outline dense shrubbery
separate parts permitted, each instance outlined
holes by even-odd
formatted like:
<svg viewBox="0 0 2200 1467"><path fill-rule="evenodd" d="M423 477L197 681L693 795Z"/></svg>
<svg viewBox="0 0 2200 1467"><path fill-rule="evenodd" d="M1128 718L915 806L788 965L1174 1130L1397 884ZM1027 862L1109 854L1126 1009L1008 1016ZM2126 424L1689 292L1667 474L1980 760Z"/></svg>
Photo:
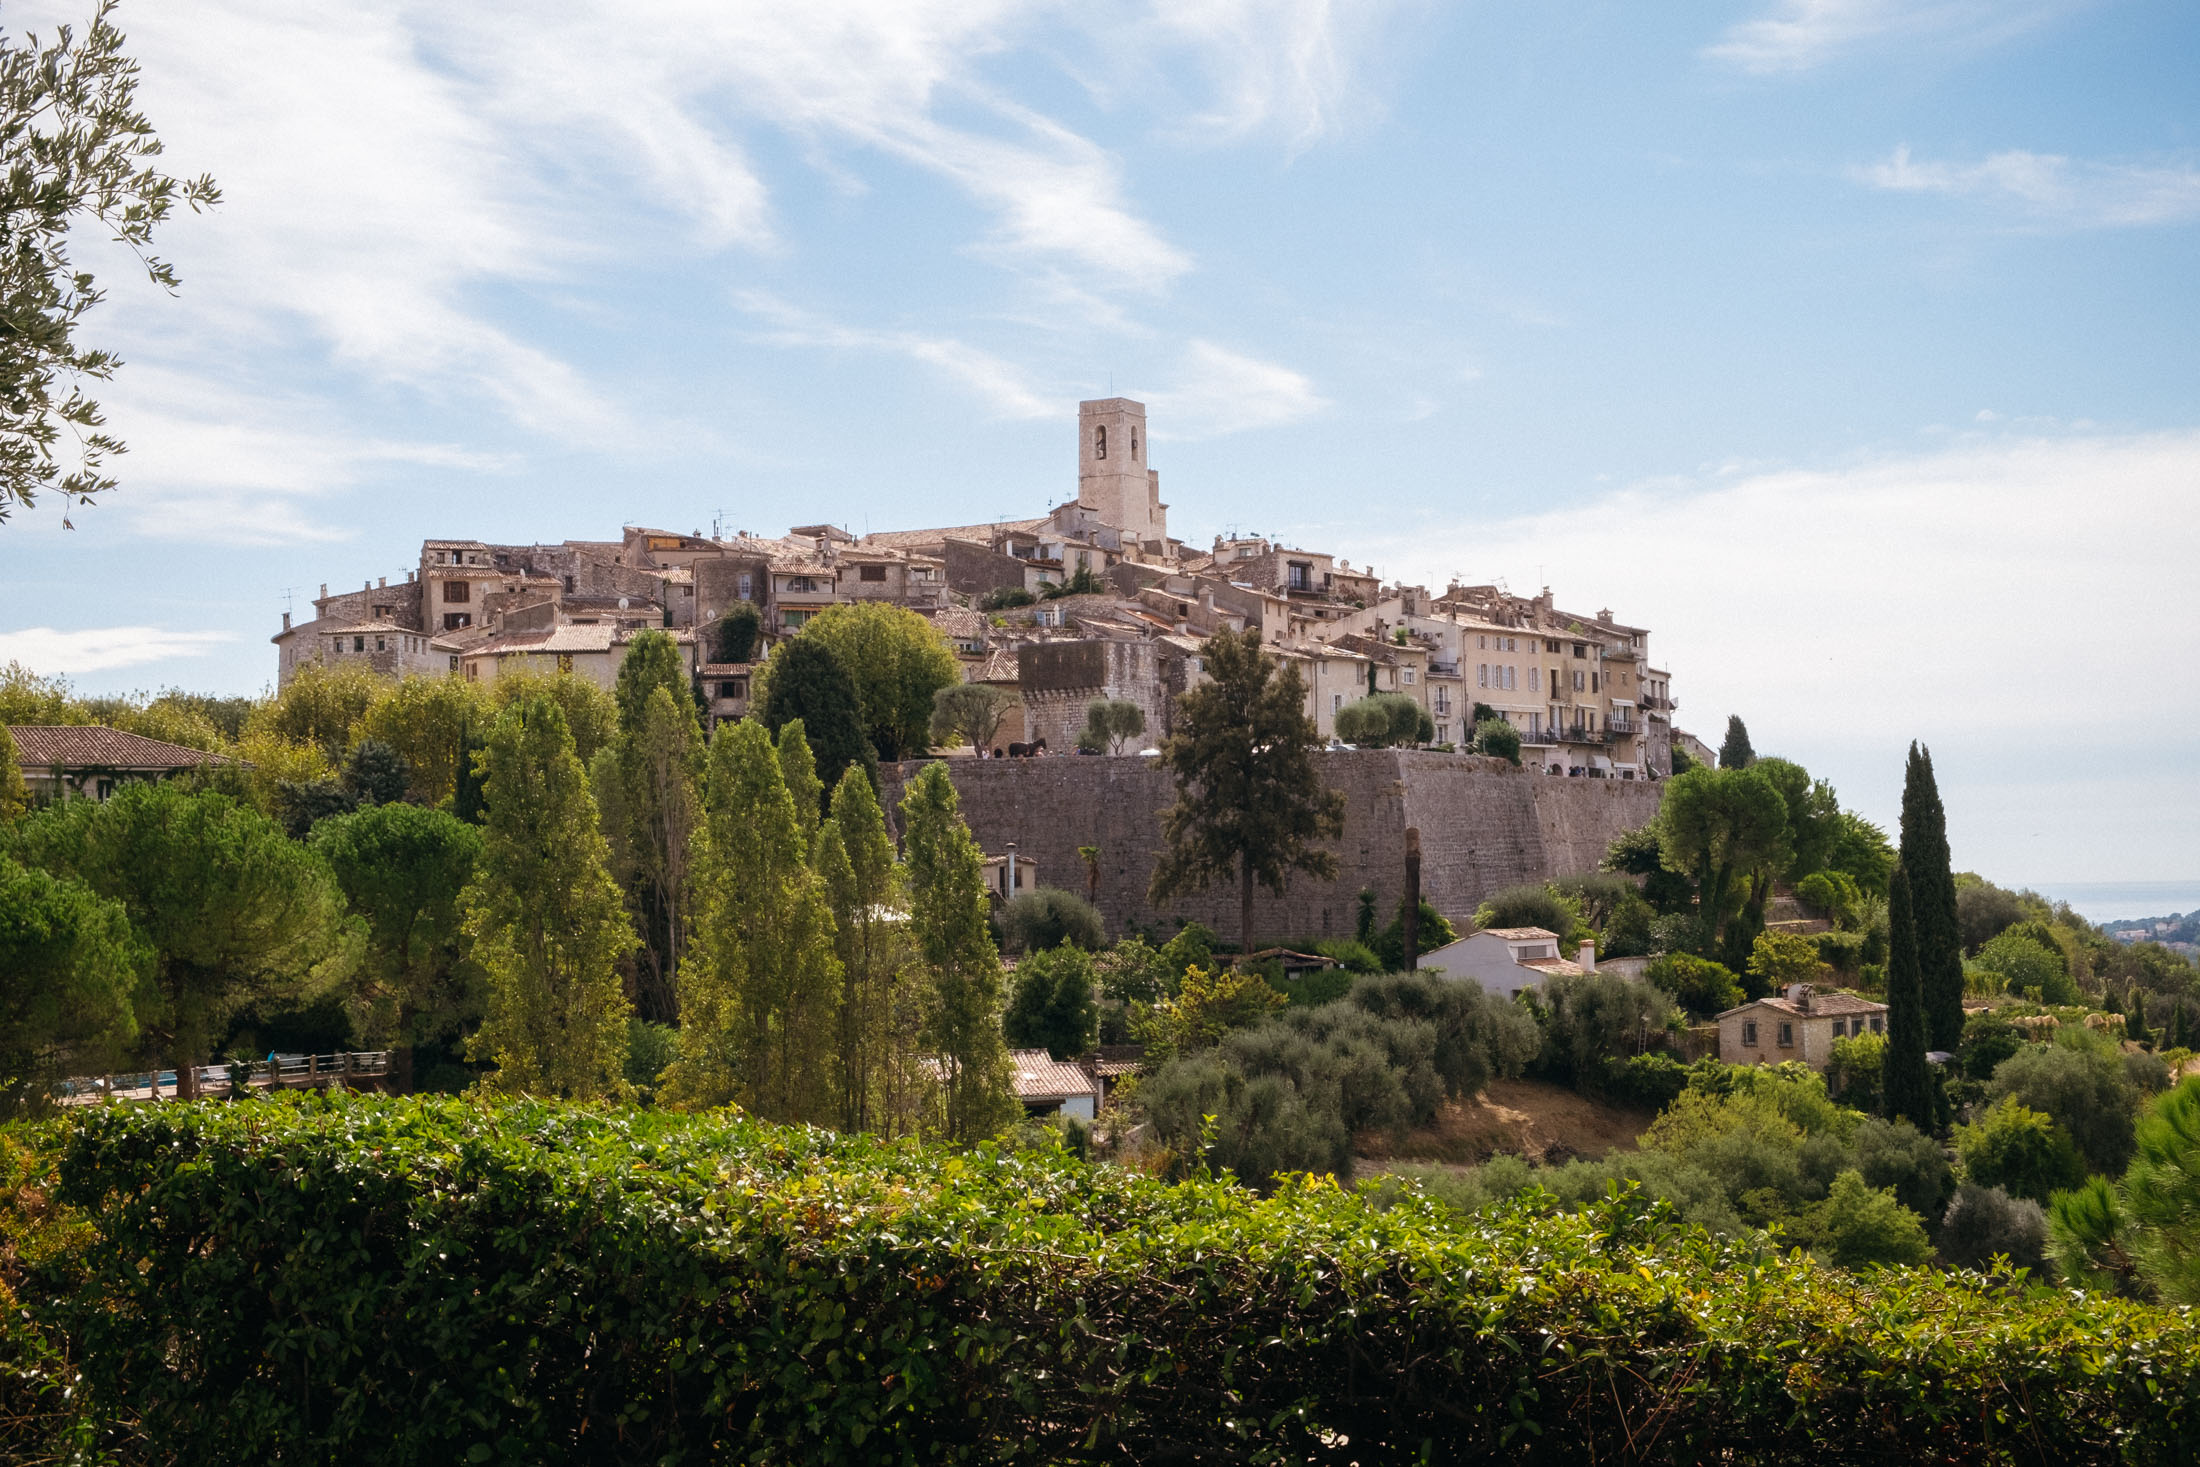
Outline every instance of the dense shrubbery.
<svg viewBox="0 0 2200 1467"><path fill-rule="evenodd" d="M1205 1181L1176 1186L1037 1154L961 1154L732 1121L452 1102L335 1101L104 1111L58 1128L60 1198L97 1214L99 1234L10 1264L27 1315L8 1324L14 1360L65 1347L84 1379L74 1405L170 1460L751 1462L1012 1461L1797 1460L1946 1460L2170 1463L2185 1453L2200 1385L2200 1332L2185 1314L1918 1274L1852 1278L1750 1242L1720 1243L1627 1196L1560 1218L1509 1208L1467 1218L1396 1191L1380 1212L1326 1184L1291 1184L1267 1200Z"/></svg>

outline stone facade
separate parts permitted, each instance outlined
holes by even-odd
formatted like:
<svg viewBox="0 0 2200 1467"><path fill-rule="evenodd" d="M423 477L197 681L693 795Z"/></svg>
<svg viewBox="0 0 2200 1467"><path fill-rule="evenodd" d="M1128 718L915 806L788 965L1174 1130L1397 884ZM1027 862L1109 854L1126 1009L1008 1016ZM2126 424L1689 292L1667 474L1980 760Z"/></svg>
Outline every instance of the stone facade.
<svg viewBox="0 0 2200 1467"><path fill-rule="evenodd" d="M1346 795L1345 833L1335 845L1341 872L1333 883L1296 878L1282 899L1258 888L1254 916L1259 934L1275 939L1347 936L1354 930L1358 891L1372 888L1385 921L1402 900L1404 830L1416 825L1423 836L1423 896L1461 927L1484 898L1504 886L1594 870L1614 837L1653 818L1661 790L1651 783L1551 778L1482 757L1407 751L1365 751L1320 755L1325 781ZM1234 938L1238 912L1235 884L1221 884L1155 911L1145 897L1162 842L1160 816L1176 800L1173 779L1154 759L1126 756L944 761L961 797L962 811L982 849L999 852L1011 841L1046 872L1082 872L1081 844L1101 848L1098 905L1113 933L1135 924L1170 931L1175 917L1198 920ZM891 811L919 763L882 766L883 794Z"/></svg>
<svg viewBox="0 0 2200 1467"><path fill-rule="evenodd" d="M1170 734L1175 697L1187 689L1186 657L1170 642L1103 639L1066 641L1029 643L1018 649L1025 742L1043 738L1052 753L1074 753L1090 704L1096 699L1120 699L1137 704L1145 716L1144 743L1155 744Z"/></svg>

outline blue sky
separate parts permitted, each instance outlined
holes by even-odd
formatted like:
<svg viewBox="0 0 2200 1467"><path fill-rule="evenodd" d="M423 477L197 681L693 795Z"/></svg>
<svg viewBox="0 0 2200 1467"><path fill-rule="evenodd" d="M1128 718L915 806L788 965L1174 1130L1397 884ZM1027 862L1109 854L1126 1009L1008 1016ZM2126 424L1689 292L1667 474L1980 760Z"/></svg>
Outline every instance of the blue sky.
<svg viewBox="0 0 2200 1467"><path fill-rule="evenodd" d="M1146 6L819 0L800 5L578 0L552 6L133 0L120 12L175 171L215 173L229 199L163 238L185 286L165 299L88 240L112 293L88 330L129 360L103 398L131 448L120 491L64 528L54 505L0 527L0 652L93 689L263 687L285 604L413 565L422 537L603 538L625 523L766 530L827 517L859 530L1030 514L1073 492L1073 402L1113 391L1147 400L1172 528L1194 542L1233 528L1313 543L1408 580L1493 579L1650 625L1690 727L1716 743L1728 712L1890 824L1907 739L1934 747L1959 862L2013 882L2200 878L2199 528L2200 13L2188 5L2000 0L1749 0L1691 6L1192 0ZM8 10L14 30L73 15L45 1Z"/></svg>

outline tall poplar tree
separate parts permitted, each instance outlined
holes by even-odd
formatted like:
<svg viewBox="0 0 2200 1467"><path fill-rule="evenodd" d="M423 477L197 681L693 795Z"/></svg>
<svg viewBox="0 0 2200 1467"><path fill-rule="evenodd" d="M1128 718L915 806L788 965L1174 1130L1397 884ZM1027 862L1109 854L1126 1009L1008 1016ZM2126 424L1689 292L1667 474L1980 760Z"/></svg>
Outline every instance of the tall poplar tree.
<svg viewBox="0 0 2200 1467"><path fill-rule="evenodd" d="M901 805L912 925L929 988L926 1035L939 1069L942 1088L942 1129L950 1139L968 1141L990 1136L1016 1117L1010 1065L1000 1026L1003 1000L1003 972L988 924L983 858L959 812L959 798L943 764L932 761L909 784Z"/></svg>
<svg viewBox="0 0 2200 1467"><path fill-rule="evenodd" d="M1927 1048L1954 1052L1960 1045L1963 1028L1963 964L1954 885L1944 812L1928 751L1914 741L1909 749L1901 811L1899 860L1908 880L1916 930Z"/></svg>
<svg viewBox="0 0 2200 1467"><path fill-rule="evenodd" d="M705 749L691 698L660 683L652 686L636 719L595 760L593 782L615 873L624 889L643 939L636 990L641 1017L667 1023L678 1015L676 971L686 947L690 922L692 846L701 811L700 781Z"/></svg>
<svg viewBox="0 0 2200 1467"><path fill-rule="evenodd" d="M678 1057L665 1077L667 1098L693 1105L741 1104L767 1120L826 1123L833 1120L834 1066L842 974L833 946L833 921L774 748L760 724L745 720L720 725L712 741L705 790L704 832L693 877L697 912L693 941L679 981L682 1018Z"/></svg>
<svg viewBox="0 0 2200 1467"><path fill-rule="evenodd" d="M1262 649L1257 630L1235 635L1225 629L1203 644L1209 681L1178 698L1177 731L1163 746L1160 760L1175 775L1179 799L1163 816L1164 851L1153 872L1149 893L1156 906L1186 892L1202 890L1218 877L1237 879L1241 951L1253 951L1252 911L1255 883L1282 897L1293 872L1333 880L1338 869L1335 854L1314 844L1342 835L1343 793L1324 788L1314 757L1319 732L1304 712L1306 689L1295 668L1282 668Z"/></svg>
<svg viewBox="0 0 2200 1467"><path fill-rule="evenodd" d="M1925 1056L1927 1049L1913 904L1906 872L1898 868L1890 885L1889 912L1890 938L1887 983L1888 1017L1882 1076L1882 1095L1888 1119L1907 1118L1922 1131L1932 1131L1935 1120L1930 1069Z"/></svg>
<svg viewBox="0 0 2200 1467"><path fill-rule="evenodd" d="M490 729L480 757L486 808L481 851L461 902L474 959L484 971L487 1012L467 1048L470 1058L498 1065L483 1083L495 1090L578 1099L624 1098L629 1011L617 964L637 943L608 861L597 810L561 707L548 696L530 695L509 704Z"/></svg>
<svg viewBox="0 0 2200 1467"><path fill-rule="evenodd" d="M835 946L844 971L839 1027L840 1129L896 1135L915 1130L931 1086L921 1055L923 1010L911 976L901 874L876 796L861 769L844 772L817 841L817 864L835 920Z"/></svg>
<svg viewBox="0 0 2200 1467"><path fill-rule="evenodd" d="M777 754L783 777L793 800L806 851L813 848L824 807L825 789L801 719L790 719L777 732Z"/></svg>
<svg viewBox="0 0 2200 1467"><path fill-rule="evenodd" d="M12 823L28 809L30 801L26 782L23 777L14 743L7 727L0 723L0 827Z"/></svg>

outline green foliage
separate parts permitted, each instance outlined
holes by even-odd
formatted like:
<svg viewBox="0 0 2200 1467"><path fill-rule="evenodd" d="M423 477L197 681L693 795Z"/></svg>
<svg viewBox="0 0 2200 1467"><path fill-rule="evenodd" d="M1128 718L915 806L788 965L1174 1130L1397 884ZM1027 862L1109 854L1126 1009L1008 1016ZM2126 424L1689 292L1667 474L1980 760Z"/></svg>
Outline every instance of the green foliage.
<svg viewBox="0 0 2200 1467"><path fill-rule="evenodd" d="M1078 747L1085 752L1119 755L1145 732L1146 722L1143 710L1134 702L1122 699L1095 699L1088 705L1086 721L1078 737Z"/></svg>
<svg viewBox="0 0 2200 1467"><path fill-rule="evenodd" d="M1695 1018L1707 1019L1745 1002L1745 995L1735 975L1721 964L1686 953L1668 953L1652 963L1646 971L1646 978Z"/></svg>
<svg viewBox="0 0 2200 1467"><path fill-rule="evenodd" d="M116 483L104 473L108 456L126 451L106 430L100 405L83 394L84 380L109 380L121 360L108 351L83 347L74 336L82 317L104 297L92 274L70 257L71 239L101 234L129 249L155 286L173 294L178 282L172 267L151 253L153 233L180 202L199 212L220 202L220 192L209 175L181 182L154 166L163 146L136 103L137 64L122 52L124 37L111 21L112 4L100 4L81 33L68 25L0 47L0 122L5 125L9 171L0 188L0 212L8 220L8 245L0 271L0 292L8 302L9 342L4 382L5 416L0 419L0 523L18 506L30 507L41 492L54 492L68 503L87 504Z"/></svg>
<svg viewBox="0 0 2200 1467"><path fill-rule="evenodd" d="M1491 719L1476 725L1473 735L1473 748L1476 753L1504 759L1517 766L1521 764L1521 737L1518 729L1505 719Z"/></svg>
<svg viewBox="0 0 2200 1467"><path fill-rule="evenodd" d="M1987 942L2008 928L2026 920L2049 916L2046 904L2035 897L2011 891L1965 873L1957 874L1956 910L1959 935L1965 950L1975 955Z"/></svg>
<svg viewBox="0 0 2200 1467"><path fill-rule="evenodd" d="M1739 715L1730 715L1724 740L1719 751L1719 768L1724 769L1739 769L1748 767L1755 759L1745 725Z"/></svg>
<svg viewBox="0 0 2200 1467"><path fill-rule="evenodd" d="M101 1110L54 1132L63 1201L101 1217L100 1231L24 1280L21 1304L83 1373L82 1406L187 1460L605 1461L1164 1460L1173 1456L1283 1461L1624 1460L1654 1411L1662 1461L1766 1455L1830 1461L1903 1460L1924 1440L1950 1461L2172 1461L2185 1449L2196 1397L2192 1320L2099 1297L2037 1297L1971 1279L1910 1275L1873 1288L1752 1240L1719 1243L1635 1192L1595 1198L1578 1217L1514 1205L1466 1218L1403 1187L1383 1210L1327 1185L1290 1184L1264 1200L1212 1181L1171 1184L1045 1152L958 1154L763 1126L741 1118L335 1098L251 1106ZM467 1370L421 1370L423 1341Z"/></svg>
<svg viewBox="0 0 2200 1467"><path fill-rule="evenodd" d="M999 921L1008 946L1021 954L1048 951L1066 942L1094 952L1105 944L1104 923L1097 909L1073 893L1053 888L1039 888L1012 898L1004 907Z"/></svg>
<svg viewBox="0 0 2200 1467"><path fill-rule="evenodd" d="M753 603L743 600L730 605L713 624L711 631L712 660L728 664L745 664L753 661L759 649L762 630L762 618L759 609Z"/></svg>
<svg viewBox="0 0 2200 1467"><path fill-rule="evenodd" d="M453 798L460 782L470 734L485 720L485 702L478 685L456 676L433 677L413 675L390 687L368 707L357 725L357 737L390 747L403 761L409 776L408 799L433 807Z"/></svg>
<svg viewBox="0 0 2200 1467"><path fill-rule="evenodd" d="M1458 935L1452 924L1424 899L1418 904L1416 933L1418 953L1426 953L1456 940ZM1381 969L1389 972L1405 967L1404 904L1401 900L1398 916L1376 936L1373 945Z"/></svg>
<svg viewBox="0 0 2200 1467"><path fill-rule="evenodd" d="M978 598L977 609L983 611L996 611L1032 605L1038 599L1032 592L1020 585L1000 586Z"/></svg>
<svg viewBox="0 0 2200 1467"><path fill-rule="evenodd" d="M1907 871L1897 869L1890 888L1890 955L1886 985L1888 1009L1881 1096L1887 1115L1908 1120L1922 1129L1933 1127L1935 1118L1926 1054L1926 1028L1916 934Z"/></svg>
<svg viewBox="0 0 2200 1467"><path fill-rule="evenodd" d="M152 983L139 997L136 1022L155 1054L185 1065L205 1060L232 1015L255 1004L304 1003L348 979L358 959L362 925L346 916L343 895L327 865L260 814L220 794L190 792L169 785L132 783L104 802L70 801L40 809L18 823L11 834L14 853L22 862L74 879L126 910L132 927L153 952Z"/></svg>
<svg viewBox="0 0 2200 1467"><path fill-rule="evenodd" d="M1526 883L1500 889L1484 901L1474 914L1474 928L1540 928L1552 932L1562 943L1576 940L1587 931L1578 905L1550 884Z"/></svg>
<svg viewBox="0 0 2200 1467"><path fill-rule="evenodd" d="M1943 1216L1935 1247L1942 1260L1951 1267L1985 1271L1999 1258L2038 1277L2046 1275L2047 1220L2039 1203L2013 1197L1999 1189L1966 1183L1958 1187Z"/></svg>
<svg viewBox="0 0 2200 1467"><path fill-rule="evenodd" d="M1597 1090L1606 1079L1605 1061L1642 1053L1661 1037L1673 1018L1672 1005L1661 989L1606 973L1556 974L1543 980L1538 997L1543 1035L1537 1068L1552 1079L1587 1090Z"/></svg>
<svg viewBox="0 0 2200 1467"><path fill-rule="evenodd" d="M2023 1048L2026 1041L2024 1033L1998 1014L1988 1011L1968 1018L1959 1056L1965 1075L1981 1081L1990 1079L2000 1063Z"/></svg>
<svg viewBox="0 0 2200 1467"><path fill-rule="evenodd" d="M1997 1188L2011 1196L2044 1204L2055 1193L2081 1185L2086 1169L2069 1135L2048 1115L2026 1106L2007 1094L1971 1123L1955 1129L1955 1146L1966 1179L1982 1187Z"/></svg>
<svg viewBox="0 0 2200 1467"><path fill-rule="evenodd" d="M0 829L10 825L29 808L30 800L27 784L22 774L15 745L6 725L0 722Z"/></svg>
<svg viewBox="0 0 2200 1467"><path fill-rule="evenodd" d="M1697 951L1706 955L1719 951L1748 894L1747 877L1780 861L1787 849L1787 808L1782 792L1769 778L1748 768L1696 770L1673 778L1665 786L1656 823L1664 861L1695 884L1698 925Z"/></svg>
<svg viewBox="0 0 2200 1467"><path fill-rule="evenodd" d="M481 756L488 812L479 856L460 903L474 958L486 975L484 1021L468 1042L468 1057L499 1067L483 1083L503 1093L589 1098L621 1096L630 1011L619 981L616 964L636 945L609 862L596 810L561 705L547 695L515 700L496 718Z"/></svg>
<svg viewBox="0 0 2200 1467"><path fill-rule="evenodd" d="M489 691L495 717L519 703L546 700L556 706L564 719L576 755L584 770L592 765L600 751L610 745L620 730L619 703L590 677L578 672L545 672L522 667L501 672ZM684 679L676 695L682 699L687 695Z"/></svg>
<svg viewBox="0 0 2200 1467"><path fill-rule="evenodd" d="M1256 1025L1286 1004L1286 998L1257 973L1248 969L1187 967L1178 978L1174 992L1155 1007L1150 1018L1149 1045L1156 1056L1183 1055L1214 1046L1234 1030Z"/></svg>
<svg viewBox="0 0 2200 1467"><path fill-rule="evenodd" d="M797 830L803 850L810 850L814 844L826 806L826 786L821 778L801 720L793 719L779 727L775 741L776 753L781 775L793 804Z"/></svg>
<svg viewBox="0 0 2200 1467"><path fill-rule="evenodd" d="M634 635L616 672L612 696L617 708L619 728L628 732L639 728L644 710L654 691L661 689L692 708L692 699L689 693L690 676L675 639L666 631L651 629Z"/></svg>
<svg viewBox="0 0 2200 1467"><path fill-rule="evenodd" d="M1829 1091L1846 1105L1869 1113L1882 1107L1886 1041L1884 1033L1866 1033L1835 1039L1826 1073Z"/></svg>
<svg viewBox="0 0 2200 1467"><path fill-rule="evenodd" d="M954 1140L973 1141L993 1134L1015 1116L1017 1105L1010 1087L1009 1064L999 1028L1003 983L998 954L990 934L981 855L959 813L959 797L943 766L935 762L922 768L905 789L901 809L911 921L928 986L925 1038L940 1063L944 1134Z"/></svg>
<svg viewBox="0 0 2200 1467"><path fill-rule="evenodd" d="M1367 944L1353 938L1330 938L1315 942L1309 950L1338 962L1343 970L1356 976L1382 972L1383 968L1379 955Z"/></svg>
<svg viewBox="0 0 2200 1467"><path fill-rule="evenodd" d="M1795 886L1795 897L1807 910L1834 923L1837 928L1852 928L1858 920L1862 895L1853 878L1844 872L1817 869L1801 879Z"/></svg>
<svg viewBox="0 0 2200 1467"><path fill-rule="evenodd" d="M1928 1223L1938 1221L1955 1185L1955 1176L1942 1145L1906 1122L1867 1117L1855 1125L1847 1143L1856 1168L1869 1187L1889 1189L1898 1202Z"/></svg>
<svg viewBox="0 0 2200 1467"><path fill-rule="evenodd" d="M852 684L860 731L880 759L891 761L918 756L928 748L935 693L960 681L960 669L950 644L927 619L902 607L872 602L829 606L808 621L797 636L772 656L757 675L765 684L766 722L775 730L784 717L800 716L810 723L810 713L803 707L781 707L776 684L797 665L780 663L781 656L792 647L808 643L827 651ZM812 739L817 743L820 766L829 784L836 783L843 765L835 766L839 742L828 755L825 739L812 722Z"/></svg>
<svg viewBox="0 0 2200 1467"><path fill-rule="evenodd" d="M664 1096L675 1103L703 1106L737 1103L767 1119L824 1123L836 1114L832 1084L843 979L824 883L813 866L801 816L783 774L780 755L759 724L747 720L719 725L712 740L704 789L704 823L694 875L696 934L680 972L681 1052L665 1079Z"/></svg>
<svg viewBox="0 0 2200 1467"><path fill-rule="evenodd" d="M406 804L383 804L322 822L313 833L311 847L333 873L352 911L366 922L366 942L358 977L346 998L356 1028L369 1044L413 1046L451 1037L481 1013L480 973L465 953L459 895L471 879L482 848L482 831L445 812Z"/></svg>
<svg viewBox="0 0 2200 1467"><path fill-rule="evenodd" d="M2091 1172L2120 1173L2131 1156L2138 1094L2123 1066L2121 1053L2113 1044L2081 1031L2063 1030L2052 1044L2027 1045L1996 1068L1988 1091L1994 1098L2012 1097L2025 1106L2052 1117L2057 1127L2068 1135Z"/></svg>
<svg viewBox="0 0 2200 1467"><path fill-rule="evenodd" d="M772 674L756 692L757 717L774 737L790 721L800 720L822 784L834 788L849 767L862 767L875 780L876 753L866 734L854 683L834 652L825 643L798 636L777 648L764 666Z"/></svg>
<svg viewBox="0 0 2200 1467"><path fill-rule="evenodd" d="M1434 736L1433 718L1417 700L1401 692L1373 693L1339 709L1332 720L1337 737L1345 742L1372 748L1406 746L1431 741Z"/></svg>
<svg viewBox="0 0 2200 1467"><path fill-rule="evenodd" d="M2107 1178L2094 1176L2072 1190L2055 1194L2048 1207L2049 1253L2064 1279L2075 1287L2103 1294L2135 1298L2151 1298L2153 1290L2142 1270L2142 1240L2131 1222L2121 1190Z"/></svg>
<svg viewBox="0 0 2200 1467"><path fill-rule="evenodd" d="M1891 1189L1871 1189L1857 1172L1847 1171L1836 1177L1822 1212L1811 1220L1815 1243L1831 1263L1852 1269L1868 1266L1911 1266L1924 1263L1931 1255L1931 1246L1917 1216L1897 1202Z"/></svg>
<svg viewBox="0 0 2200 1467"><path fill-rule="evenodd" d="M1823 780L1814 781L1802 767L1786 759L1762 758L1751 761L1749 767L1769 780L1781 793L1787 816L1784 854L1776 873L1793 882L1822 869L1840 834L1840 808L1831 784Z"/></svg>
<svg viewBox="0 0 2200 1467"><path fill-rule="evenodd" d="M1008 712L1019 704L1015 693L993 684L957 682L936 690L930 725L931 744L944 747L967 744L982 755L991 750L1000 727Z"/></svg>
<svg viewBox="0 0 2200 1467"><path fill-rule="evenodd" d="M1665 1051L1654 1052L1604 1060L1601 1073L1591 1088L1613 1104L1639 1110L1655 1112L1672 1103L1688 1087L1690 1069Z"/></svg>
<svg viewBox="0 0 2200 1467"><path fill-rule="evenodd" d="M1579 922L1593 931L1599 957L1647 956L1654 948L1653 929L1656 914L1634 882L1616 874L1592 873L1556 878L1548 885L1579 914ZM1560 935L1577 940L1583 929L1578 925L1574 932Z"/></svg>
<svg viewBox="0 0 2200 1467"><path fill-rule="evenodd" d="M1753 981L1749 986L1754 996L1777 993L1794 983L1814 981L1819 976L1821 967L1817 945L1810 938L1784 933L1763 932L1758 934L1752 946L1748 974Z"/></svg>
<svg viewBox="0 0 2200 1467"><path fill-rule="evenodd" d="M623 726L612 745L598 755L591 781L610 855L610 869L619 882L640 938L635 989L637 1006L645 1016L662 1023L677 1015L677 969L688 943L693 899L690 889L701 806L700 782L704 752L701 730L691 700L665 676L652 684L633 724Z"/></svg>
<svg viewBox="0 0 2200 1467"><path fill-rule="evenodd" d="M819 836L817 865L834 921L834 946L842 965L843 987L839 1013L838 1058L842 1129L900 1136L916 1131L931 1110L932 1080L921 1053L922 997L911 960L911 946L903 917L904 884L880 805L863 771L853 768L843 773Z"/></svg>
<svg viewBox="0 0 2200 1467"><path fill-rule="evenodd" d="M647 1103L653 1099L665 1073L677 1056L678 1030L674 1025L653 1022L636 1017L630 1020L623 1077L639 1102Z"/></svg>
<svg viewBox="0 0 2200 1467"><path fill-rule="evenodd" d="M1070 1059L1090 1051L1097 1038L1098 1012L1095 1002L1096 970L1089 951L1066 942L1054 948L1030 953L1017 967L1014 992L1003 1018L1004 1037L1013 1048L1045 1048L1057 1059Z"/></svg>
<svg viewBox="0 0 2200 1467"><path fill-rule="evenodd" d="M1295 668L1281 667L1263 650L1256 629L1240 634L1220 631L1203 646L1209 680L1178 698L1177 732L1163 746L1161 761L1175 777L1178 800L1163 816L1164 851L1154 867L1149 897L1158 907L1186 892L1203 890L1218 877L1239 882L1241 951L1253 951L1252 907L1255 882L1281 898L1293 873L1334 880L1338 866L1334 853L1315 844L1343 834L1344 797L1323 785L1312 755L1319 736L1304 712L1306 690Z"/></svg>
<svg viewBox="0 0 2200 1467"><path fill-rule="evenodd" d="M0 1113L11 1115L41 1108L68 1061L82 1071L119 1052L135 1034L138 991L150 970L151 956L120 903L100 896L81 882L26 867L0 853Z"/></svg>
<svg viewBox="0 0 2200 1467"><path fill-rule="evenodd" d="M1886 898L1891 874L1897 860L1896 852L1882 829L1852 812L1843 811L1840 817L1832 848L1827 855L1828 868L1849 876L1863 894L1869 897Z"/></svg>
<svg viewBox="0 0 2200 1467"><path fill-rule="evenodd" d="M1662 915L1687 911L1693 900L1693 888L1685 876L1667 866L1657 825L1653 824L1623 833L1611 842L1600 868L1640 878L1642 895L1655 911Z"/></svg>
<svg viewBox="0 0 2200 1467"><path fill-rule="evenodd" d="M2070 979L2066 961L2060 950L2043 943L2028 932L2012 928L1985 942L1978 956L1979 967L2002 976L2009 992L2018 993L2050 1005L2076 1004L2083 997Z"/></svg>
<svg viewBox="0 0 2200 1467"><path fill-rule="evenodd" d="M1945 825L1945 813L1938 793L1929 752L1913 741L1908 753L1902 806L1900 860L1909 878L1927 1049L1954 1051L1960 1042L1964 1021L1962 1006L1964 980L1955 891Z"/></svg>

